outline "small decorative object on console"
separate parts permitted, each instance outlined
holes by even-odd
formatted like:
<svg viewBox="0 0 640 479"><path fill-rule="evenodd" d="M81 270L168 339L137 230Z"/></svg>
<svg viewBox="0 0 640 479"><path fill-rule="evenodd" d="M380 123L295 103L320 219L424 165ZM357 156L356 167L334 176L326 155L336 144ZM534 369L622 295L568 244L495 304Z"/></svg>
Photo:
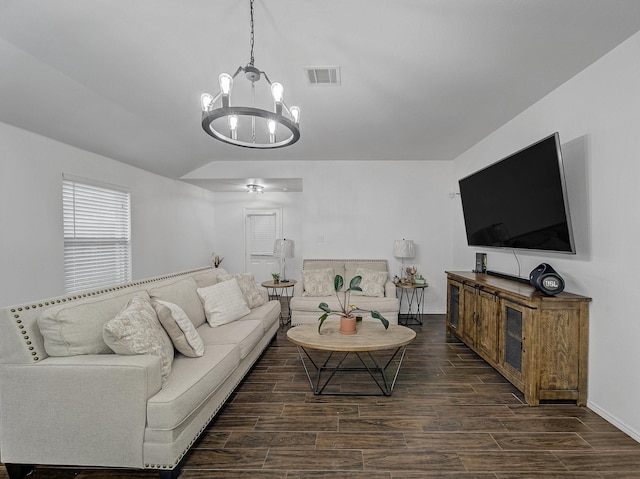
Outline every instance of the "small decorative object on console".
<svg viewBox="0 0 640 479"><path fill-rule="evenodd" d="M542 263L530 272L530 283L538 290L549 295L556 295L563 291L565 286L563 278L547 263Z"/></svg>
<svg viewBox="0 0 640 479"><path fill-rule="evenodd" d="M417 272L417 268L414 266L410 267L407 267L405 271L407 273L407 277L406 278L407 282L414 283L415 279L415 275Z"/></svg>

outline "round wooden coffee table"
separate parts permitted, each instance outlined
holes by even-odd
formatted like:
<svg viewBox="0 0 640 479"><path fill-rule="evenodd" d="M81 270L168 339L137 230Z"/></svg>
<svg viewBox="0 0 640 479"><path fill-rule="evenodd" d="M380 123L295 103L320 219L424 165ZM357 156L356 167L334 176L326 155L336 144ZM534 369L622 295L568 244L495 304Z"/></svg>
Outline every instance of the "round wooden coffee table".
<svg viewBox="0 0 640 479"><path fill-rule="evenodd" d="M287 333L288 340L296 345L305 371L314 394L351 395L381 395L388 396L392 394L409 343L415 339L416 333L412 329L398 325L390 325L386 331L380 322L367 321L359 322L357 334L351 335L339 334L339 321L327 320L318 334L318 324L304 324L289 329ZM338 371L342 372L355 371L367 371L382 393L334 392L325 392L326 387ZM354 367L345 363L349 355L355 356L361 365ZM382 363L380 357L376 358L372 352L389 351ZM316 351L328 351L329 355L320 361ZM391 382L387 374L392 364L396 364ZM311 376L307 361L316 372L315 382ZM323 373L329 373L328 378L323 378Z"/></svg>

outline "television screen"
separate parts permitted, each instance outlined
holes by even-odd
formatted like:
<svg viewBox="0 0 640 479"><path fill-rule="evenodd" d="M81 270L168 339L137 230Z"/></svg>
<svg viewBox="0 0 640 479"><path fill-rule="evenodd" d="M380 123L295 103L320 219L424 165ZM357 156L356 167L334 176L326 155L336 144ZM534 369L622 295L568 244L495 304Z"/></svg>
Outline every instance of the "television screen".
<svg viewBox="0 0 640 479"><path fill-rule="evenodd" d="M575 253L565 185L561 151L558 132L547 137L487 167L460 180L459 184L468 245L473 246L494 247Z"/></svg>

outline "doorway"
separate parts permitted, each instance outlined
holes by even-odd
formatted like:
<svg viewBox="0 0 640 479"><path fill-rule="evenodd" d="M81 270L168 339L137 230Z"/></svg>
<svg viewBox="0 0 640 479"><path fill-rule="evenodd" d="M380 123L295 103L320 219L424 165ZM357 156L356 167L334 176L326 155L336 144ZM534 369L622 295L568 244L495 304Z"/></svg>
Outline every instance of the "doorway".
<svg viewBox="0 0 640 479"><path fill-rule="evenodd" d="M274 243L277 238L282 238L282 212L280 208L272 209L245 209L245 271L253 273L257 283L272 279L271 273L279 272L280 267L274 253Z"/></svg>

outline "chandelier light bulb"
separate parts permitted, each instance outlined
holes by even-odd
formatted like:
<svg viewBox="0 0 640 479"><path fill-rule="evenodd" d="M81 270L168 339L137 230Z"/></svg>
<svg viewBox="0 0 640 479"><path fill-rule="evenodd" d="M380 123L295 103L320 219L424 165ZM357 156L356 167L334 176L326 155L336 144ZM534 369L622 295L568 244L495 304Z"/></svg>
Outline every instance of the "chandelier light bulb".
<svg viewBox="0 0 640 479"><path fill-rule="evenodd" d="M237 139L237 135L238 117L235 115L229 115L228 120L231 136L232 139Z"/></svg>
<svg viewBox="0 0 640 479"><path fill-rule="evenodd" d="M222 96L222 104L223 108L229 107L230 101L230 94L232 87L233 83L233 79L230 75L226 73L219 74L219 83Z"/></svg>
<svg viewBox="0 0 640 479"><path fill-rule="evenodd" d="M271 143L275 143L275 139L276 139L275 135L276 129L276 121L272 120L268 120L267 124L268 126L269 134Z"/></svg>
<svg viewBox="0 0 640 479"><path fill-rule="evenodd" d="M275 111L277 115L282 115L283 104L284 88L281 83L272 83L271 88L272 95L274 99L275 105Z"/></svg>
<svg viewBox="0 0 640 479"><path fill-rule="evenodd" d="M271 91L275 102L277 103L281 103L283 101L284 89L283 85L279 83L276 82L271 84Z"/></svg>
<svg viewBox="0 0 640 479"><path fill-rule="evenodd" d="M292 106L290 109L290 112L293 119L296 124L298 124L300 120L300 108L296 106Z"/></svg>
<svg viewBox="0 0 640 479"><path fill-rule="evenodd" d="M209 111L211 108L213 101L213 96L207 93L201 95L201 99L202 109L204 111Z"/></svg>
<svg viewBox="0 0 640 479"><path fill-rule="evenodd" d="M228 74L227 73L223 73L219 75L219 83L221 91L223 95L229 95L231 91L233 85L233 81L232 77Z"/></svg>

